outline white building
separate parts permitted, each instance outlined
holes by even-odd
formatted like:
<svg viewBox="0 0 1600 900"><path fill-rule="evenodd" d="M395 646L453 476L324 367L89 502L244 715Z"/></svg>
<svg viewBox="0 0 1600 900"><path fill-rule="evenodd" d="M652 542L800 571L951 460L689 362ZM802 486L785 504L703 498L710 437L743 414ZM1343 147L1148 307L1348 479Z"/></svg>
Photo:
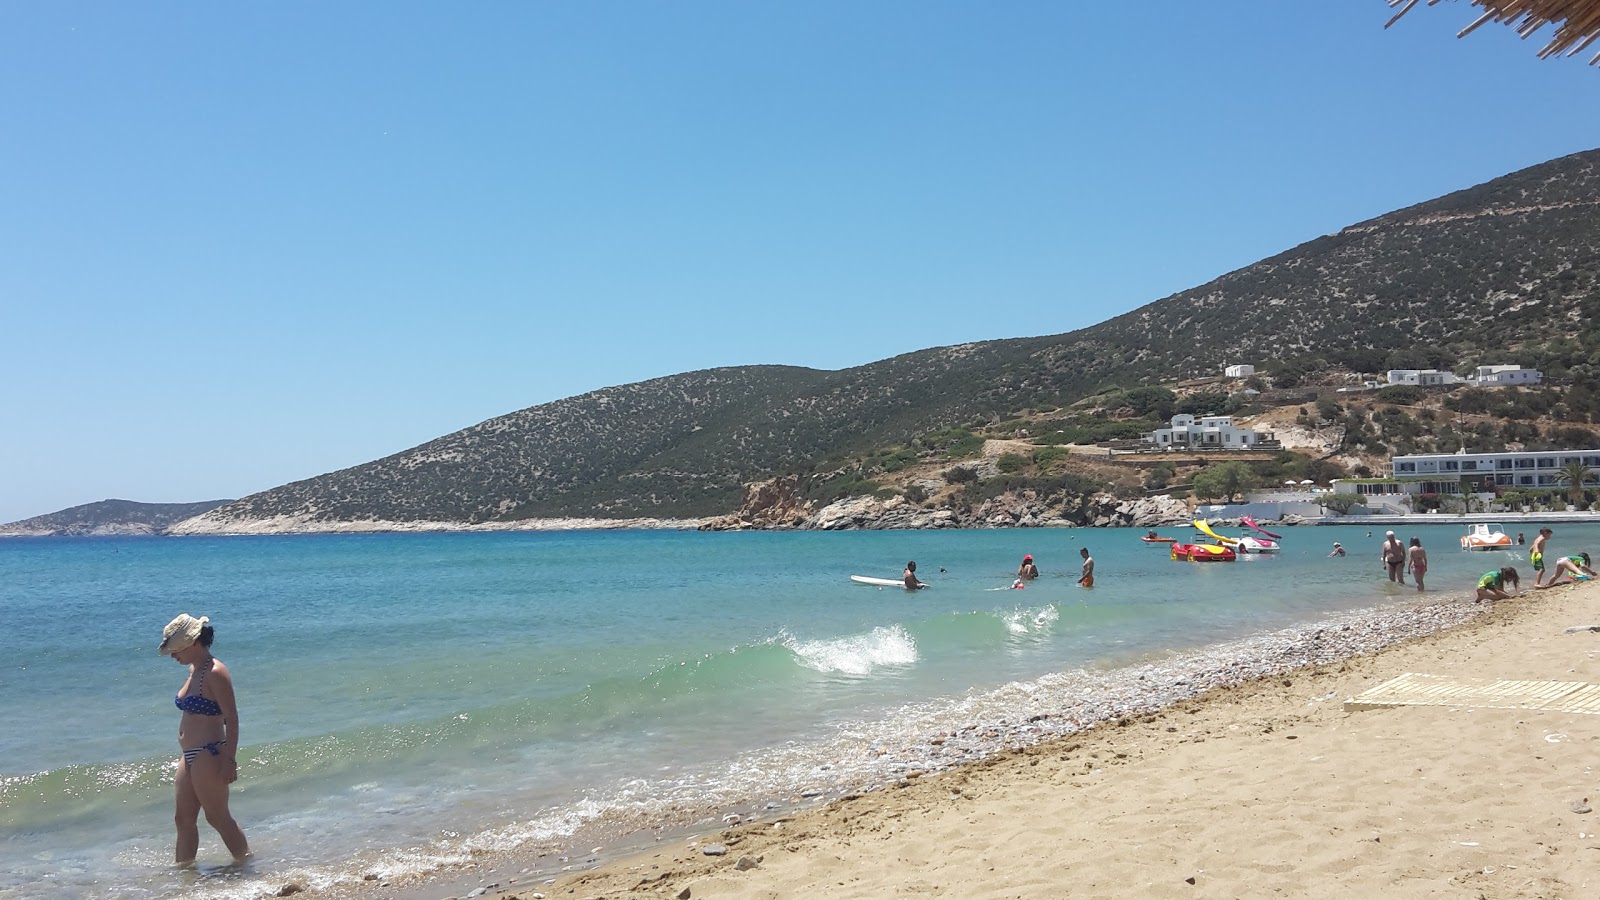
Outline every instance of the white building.
<svg viewBox="0 0 1600 900"><path fill-rule="evenodd" d="M1233 426L1230 416L1203 416L1197 421L1195 416L1187 414L1178 414L1171 419L1171 427L1156 430L1143 435L1144 440L1164 449L1251 449L1261 438L1255 430Z"/></svg>
<svg viewBox="0 0 1600 900"><path fill-rule="evenodd" d="M1387 381L1389 385L1439 386L1455 384L1461 381L1454 373L1430 369L1419 370L1409 369L1387 371Z"/></svg>
<svg viewBox="0 0 1600 900"><path fill-rule="evenodd" d="M1537 369L1524 369L1518 365L1488 365L1476 367L1475 374L1467 380L1480 387L1491 387L1513 385L1525 385L1540 384L1543 374Z"/></svg>
<svg viewBox="0 0 1600 900"><path fill-rule="evenodd" d="M1225 367L1224 372L1225 377L1232 378L1243 378L1251 376L1255 373L1255 368L1253 365L1243 364L1241 365L1232 365Z"/></svg>
<svg viewBox="0 0 1600 900"><path fill-rule="evenodd" d="M1391 461L1391 478L1386 481L1339 481L1334 486L1335 492L1367 494L1458 494L1466 491L1488 493L1509 489L1557 489L1565 487L1560 477L1561 467L1574 462L1582 462L1589 471L1584 483L1591 487L1600 480L1600 449L1480 453L1464 452L1394 456Z"/></svg>

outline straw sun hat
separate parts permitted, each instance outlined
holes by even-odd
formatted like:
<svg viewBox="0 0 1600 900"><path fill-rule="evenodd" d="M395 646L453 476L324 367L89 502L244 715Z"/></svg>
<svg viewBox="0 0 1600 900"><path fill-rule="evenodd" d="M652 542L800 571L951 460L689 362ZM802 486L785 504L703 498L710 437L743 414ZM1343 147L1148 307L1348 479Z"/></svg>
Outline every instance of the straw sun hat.
<svg viewBox="0 0 1600 900"><path fill-rule="evenodd" d="M199 637L203 628L208 624L209 618L204 616L196 618L186 613L177 616L164 629L162 642L158 648L158 652L165 657L185 649L194 643Z"/></svg>

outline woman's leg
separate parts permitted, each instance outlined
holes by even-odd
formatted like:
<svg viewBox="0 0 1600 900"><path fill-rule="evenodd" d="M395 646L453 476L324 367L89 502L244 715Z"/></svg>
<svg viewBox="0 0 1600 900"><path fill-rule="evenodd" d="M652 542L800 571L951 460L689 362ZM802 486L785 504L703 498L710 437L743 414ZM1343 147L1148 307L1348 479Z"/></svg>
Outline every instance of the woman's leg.
<svg viewBox="0 0 1600 900"><path fill-rule="evenodd" d="M180 757L177 762L175 782L175 822L177 834L175 857L175 863L181 867L193 867L199 843L198 826L198 816L201 810L201 804L192 786L189 767Z"/></svg>
<svg viewBox="0 0 1600 900"><path fill-rule="evenodd" d="M205 812L207 821L219 834L236 862L242 862L249 854L246 837L231 815L228 805L228 786L223 773L222 757L203 752L187 765L194 795Z"/></svg>
<svg viewBox="0 0 1600 900"><path fill-rule="evenodd" d="M1424 589L1424 582L1425 568L1413 569L1414 580L1416 585L1416 590L1421 593Z"/></svg>

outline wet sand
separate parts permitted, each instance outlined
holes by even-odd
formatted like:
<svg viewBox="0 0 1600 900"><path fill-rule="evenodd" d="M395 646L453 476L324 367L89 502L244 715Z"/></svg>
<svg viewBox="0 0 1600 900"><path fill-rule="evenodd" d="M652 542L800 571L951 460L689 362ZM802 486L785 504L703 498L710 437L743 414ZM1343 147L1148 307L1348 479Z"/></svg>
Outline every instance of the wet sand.
<svg viewBox="0 0 1600 900"><path fill-rule="evenodd" d="M405 896L479 896L760 898L937 896L1010 897L1585 897L1600 893L1600 815L1587 810L1600 802L1600 715L1528 710L1417 706L1346 712L1343 701L1402 673L1600 683L1600 632L1565 633L1572 626L1600 625L1600 587L1590 584L1526 593L1460 625L1377 652L1215 690L1150 713L1127 716L1081 733L925 776L912 772L900 783L813 809L696 836L664 839L656 849L550 882L519 875L512 858L404 887Z"/></svg>

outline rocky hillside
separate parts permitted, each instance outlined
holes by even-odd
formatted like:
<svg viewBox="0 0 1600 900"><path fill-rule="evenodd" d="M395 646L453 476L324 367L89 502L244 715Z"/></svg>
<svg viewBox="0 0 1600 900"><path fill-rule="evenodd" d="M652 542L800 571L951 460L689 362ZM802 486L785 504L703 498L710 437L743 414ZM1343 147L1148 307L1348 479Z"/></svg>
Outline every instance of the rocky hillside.
<svg viewBox="0 0 1600 900"><path fill-rule="evenodd" d="M1363 372L1410 365L1470 366L1484 361L1540 366L1567 387L1567 417L1600 422L1600 208L1600 150L1550 162L1344 229L1098 325L1063 335L977 343L926 350L839 372L768 366L708 370L601 390L505 415L377 461L255 494L183 523L178 531L293 530L330 522L479 524L539 517L704 517L738 509L744 484L786 472L813 472L853 453L913 443L943 429L1065 405L1110 386L1129 387L1217 373L1225 363L1253 362L1282 386L1292 384L1307 366L1334 364Z"/></svg>
<svg viewBox="0 0 1600 900"><path fill-rule="evenodd" d="M221 500L179 504L145 503L115 499L109 499L63 510L58 512L0 525L0 536L91 536L161 534L176 523L215 509L233 501Z"/></svg>

